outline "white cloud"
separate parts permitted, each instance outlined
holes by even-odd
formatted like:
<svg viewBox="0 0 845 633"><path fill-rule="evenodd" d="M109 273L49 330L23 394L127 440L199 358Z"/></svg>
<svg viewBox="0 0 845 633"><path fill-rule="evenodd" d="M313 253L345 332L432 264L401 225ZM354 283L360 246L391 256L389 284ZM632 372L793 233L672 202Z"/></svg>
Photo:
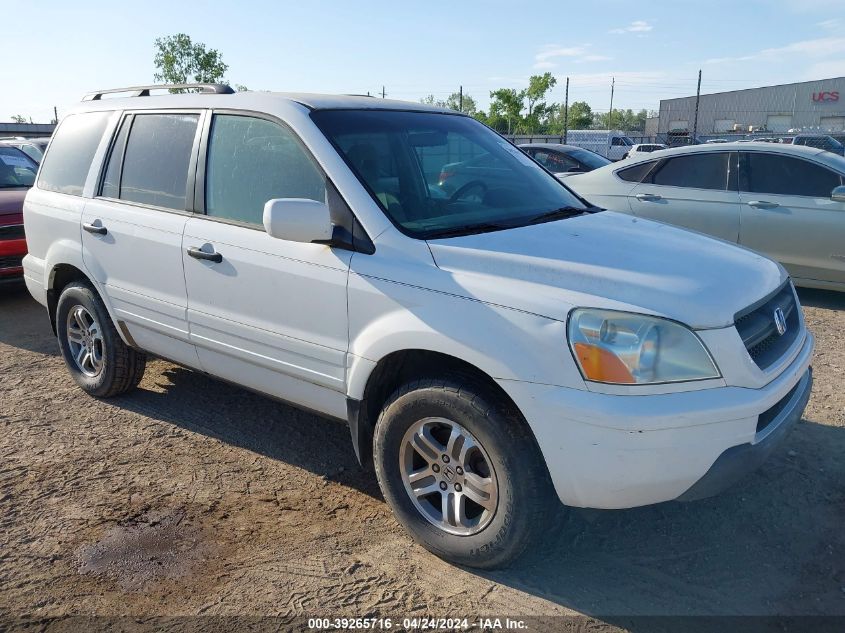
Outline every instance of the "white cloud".
<svg viewBox="0 0 845 633"><path fill-rule="evenodd" d="M807 70L804 77L809 80L834 77L840 77L845 76L845 59L839 59L837 60L828 60L812 64Z"/></svg>
<svg viewBox="0 0 845 633"><path fill-rule="evenodd" d="M845 38L839 37L827 37L797 42L781 47L765 49L748 55L733 57L725 57L708 59L705 63L710 64L719 64L749 61L771 61L793 59L797 57L803 57L820 58L845 52Z"/></svg>
<svg viewBox="0 0 845 633"><path fill-rule="evenodd" d="M634 33L645 33L653 30L653 26L644 20L637 20L632 22L626 27L612 29L608 32L615 34Z"/></svg>
<svg viewBox="0 0 845 633"><path fill-rule="evenodd" d="M543 70L548 70L558 67L554 60L561 58L566 58L574 62L579 63L605 61L611 59L607 56L589 53L589 45L573 46L565 47L557 45L545 45L535 56L534 69Z"/></svg>
<svg viewBox="0 0 845 633"><path fill-rule="evenodd" d="M843 24L842 20L838 18L832 18L834 19L829 19L817 23L817 27L818 26L826 30L836 30L840 28Z"/></svg>

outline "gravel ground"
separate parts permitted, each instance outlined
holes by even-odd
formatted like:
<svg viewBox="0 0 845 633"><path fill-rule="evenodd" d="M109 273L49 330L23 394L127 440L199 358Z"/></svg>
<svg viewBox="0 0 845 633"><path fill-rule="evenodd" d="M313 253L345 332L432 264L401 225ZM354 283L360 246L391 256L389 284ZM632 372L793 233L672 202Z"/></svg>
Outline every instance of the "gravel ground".
<svg viewBox="0 0 845 633"><path fill-rule="evenodd" d="M817 336L814 391L804 420L763 468L741 485L716 498L691 504L670 503L626 511L571 511L552 529L544 548L504 572L478 573L449 566L410 542L383 502L373 476L357 468L345 425L310 415L163 361L150 361L139 391L104 402L88 398L72 382L57 351L46 312L22 290L0 294L0 618L45 618L68 615L103 616L273 615L289 621L298 616L455 616L499 615L545 617L583 613L582 630L601 631L632 627L634 615L845 615L845 397L842 379L845 366L845 294L802 291L808 324Z"/></svg>

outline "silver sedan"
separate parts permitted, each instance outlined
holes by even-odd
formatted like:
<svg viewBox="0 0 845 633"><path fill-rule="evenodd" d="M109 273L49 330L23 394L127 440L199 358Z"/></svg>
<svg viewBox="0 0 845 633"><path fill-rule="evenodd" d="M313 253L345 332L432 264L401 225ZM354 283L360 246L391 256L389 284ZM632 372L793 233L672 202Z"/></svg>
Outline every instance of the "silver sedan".
<svg viewBox="0 0 845 633"><path fill-rule="evenodd" d="M736 243L765 254L782 263L799 286L845 290L845 157L819 149L783 144L724 143L682 147L631 159L566 179L566 184L593 204L612 210L680 226Z"/></svg>

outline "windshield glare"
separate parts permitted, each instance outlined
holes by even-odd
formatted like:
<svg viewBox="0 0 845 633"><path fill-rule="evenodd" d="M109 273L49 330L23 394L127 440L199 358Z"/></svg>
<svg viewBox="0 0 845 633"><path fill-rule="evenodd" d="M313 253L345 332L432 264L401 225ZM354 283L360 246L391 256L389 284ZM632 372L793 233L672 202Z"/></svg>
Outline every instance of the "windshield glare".
<svg viewBox="0 0 845 633"><path fill-rule="evenodd" d="M16 148L10 147L0 147L0 188L26 187L30 187L34 184L37 166L26 154Z"/></svg>
<svg viewBox="0 0 845 633"><path fill-rule="evenodd" d="M517 148L477 121L466 116L402 111L327 110L312 113L312 118L333 144L395 225L412 237L424 239L446 233L451 235L509 228L526 224L542 215L564 208L585 209L584 205L565 187Z"/></svg>

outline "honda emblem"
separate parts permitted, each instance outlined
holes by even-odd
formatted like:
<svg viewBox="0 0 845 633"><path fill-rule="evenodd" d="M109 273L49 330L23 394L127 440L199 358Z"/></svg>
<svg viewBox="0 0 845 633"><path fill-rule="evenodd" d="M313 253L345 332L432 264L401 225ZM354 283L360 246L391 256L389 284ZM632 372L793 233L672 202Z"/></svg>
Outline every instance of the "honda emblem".
<svg viewBox="0 0 845 633"><path fill-rule="evenodd" d="M780 308L776 308L773 315L774 321L777 331L780 336L784 335L787 329L786 318L782 309Z"/></svg>

